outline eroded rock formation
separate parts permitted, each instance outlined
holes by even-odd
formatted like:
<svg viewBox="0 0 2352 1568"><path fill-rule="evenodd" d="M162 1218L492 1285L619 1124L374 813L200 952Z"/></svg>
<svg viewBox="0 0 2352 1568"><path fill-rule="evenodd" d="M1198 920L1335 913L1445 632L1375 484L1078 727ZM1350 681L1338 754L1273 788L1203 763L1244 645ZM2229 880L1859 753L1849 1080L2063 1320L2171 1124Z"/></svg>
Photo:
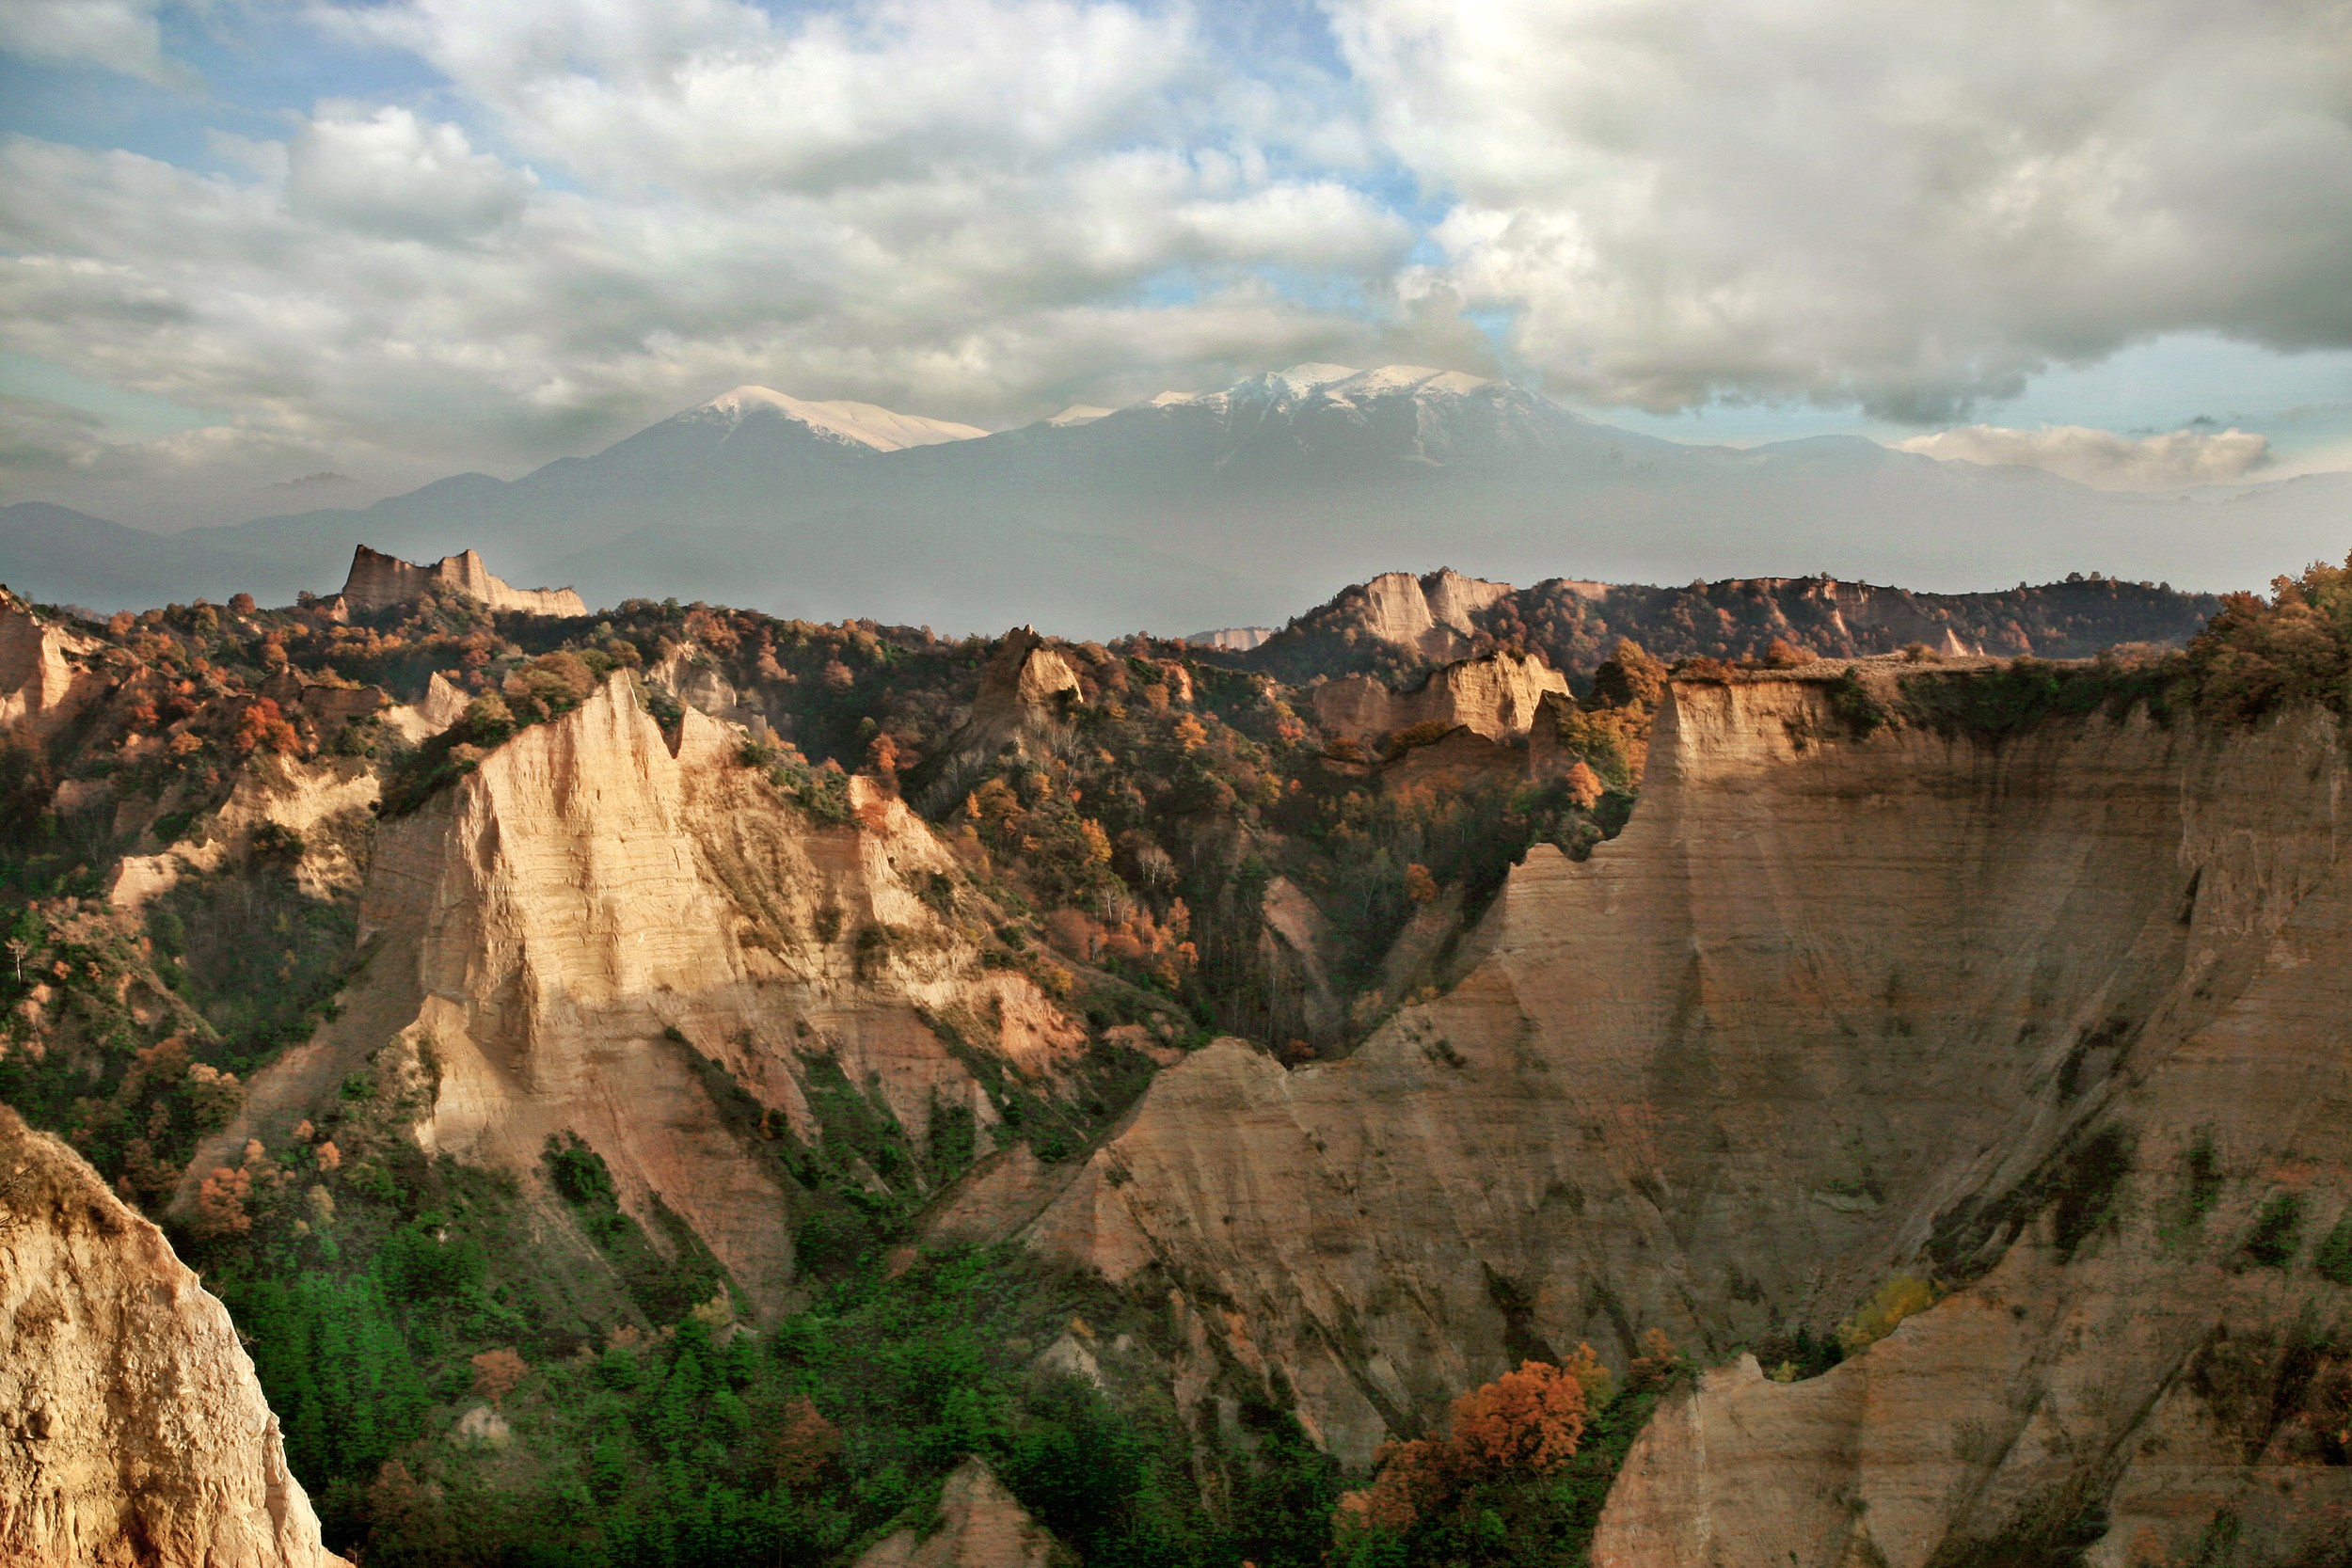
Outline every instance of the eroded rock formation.
<svg viewBox="0 0 2352 1568"><path fill-rule="evenodd" d="M0 727L24 723L36 733L45 733L75 713L105 682L90 673L89 665L98 644L39 615L22 600L0 588Z"/></svg>
<svg viewBox="0 0 2352 1568"><path fill-rule="evenodd" d="M160 1230L121 1203L82 1159L52 1136L28 1131L14 1112L0 1106L0 1560L35 1568L329 1568L343 1560L323 1550L313 1509L287 1466L278 1430L226 1310L175 1258Z"/></svg>
<svg viewBox="0 0 2352 1568"><path fill-rule="evenodd" d="M1583 865L1539 847L1514 874L1478 935L1485 958L1449 995L1402 1011L1348 1060L1289 1070L1240 1041L1220 1042L1160 1076L1133 1119L1028 1230L1035 1244L1174 1294L1200 1327L1198 1386L1280 1375L1312 1431L1359 1464L1387 1436L1425 1430L1450 1396L1518 1360L1591 1342L1621 1364L1645 1327L1706 1353L1799 1321L1832 1325L1894 1272L1930 1272L1966 1287L1829 1377L1786 1386L1727 1370L1644 1439L1602 1532L1600 1562L1927 1563L1999 1542L2061 1537L2107 1506L2102 1561L2121 1563L2142 1528L2163 1550L2189 1549L2218 1506L2263 1507L2276 1545L2348 1501L2340 1468L2293 1467L2269 1389L2297 1313L2352 1307L2352 1293L2296 1266L2254 1267L2238 1244L2265 1204L2290 1194L2316 1236L2352 1198L2351 895L2342 869L2345 757L2336 721L2311 713L2229 734L2132 715L2048 721L2001 742L1896 724L1857 739L1820 674L1678 683L1657 726L1642 812ZM2193 1235L2165 1227L2195 1147L2220 1175ZM1893 665L1864 675L1891 705Z"/></svg>
<svg viewBox="0 0 2352 1568"><path fill-rule="evenodd" d="M1546 694L1565 698L1569 684L1539 655L1504 651L1440 666L1431 672L1417 689L1399 691L1374 676L1355 675L1326 683L1313 690L1317 723L1327 733L1365 743L1414 726L1464 727L1490 741L1527 736Z"/></svg>
<svg viewBox="0 0 2352 1568"><path fill-rule="evenodd" d="M888 1535L858 1558L856 1568L1066 1568L1076 1560L1038 1525L980 1459L966 1458L948 1477L941 1495L937 1528L926 1532L907 1526Z"/></svg>
<svg viewBox="0 0 2352 1568"><path fill-rule="evenodd" d="M357 547L346 583L337 597L344 613L366 614L392 607L413 604L428 591L465 594L495 610L561 617L585 616L586 605L571 588L517 590L490 573L479 553L471 548L426 566L414 564L362 546Z"/></svg>
<svg viewBox="0 0 2352 1568"><path fill-rule="evenodd" d="M759 1120L815 1143L822 1133L804 1085L816 1071L872 1093L919 1148L942 1106L968 1113L983 1132L998 1115L974 1070L932 1028L937 1019L1007 1071L1050 1093L1087 1035L1017 969L985 968L971 931L988 928L950 851L905 805L864 778L846 781L850 820L827 827L787 805L763 771L741 761L744 733L688 708L674 750L623 675L565 716L521 733L421 810L380 828L361 899L362 941L379 944L337 1020L255 1081L245 1117L217 1140L222 1150L257 1132L271 1141L385 1043L413 1055L435 1087L417 1133L427 1148L525 1173L536 1171L550 1135L580 1136L606 1161L628 1209L651 1223L657 1200L692 1227L758 1307L774 1309L793 1277L794 1201L761 1137L728 1102L739 1090Z"/></svg>

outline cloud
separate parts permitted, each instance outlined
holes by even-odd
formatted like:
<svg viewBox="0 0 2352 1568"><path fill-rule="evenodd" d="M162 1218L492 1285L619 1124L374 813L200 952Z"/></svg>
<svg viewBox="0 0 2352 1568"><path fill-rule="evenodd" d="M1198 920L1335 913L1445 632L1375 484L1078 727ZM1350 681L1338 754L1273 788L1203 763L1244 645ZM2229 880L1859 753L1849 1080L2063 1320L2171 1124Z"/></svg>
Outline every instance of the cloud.
<svg viewBox="0 0 2352 1568"><path fill-rule="evenodd" d="M1558 390L1663 411L1718 399L1856 402L1882 418L1938 422L2055 363L2084 363L2163 332L2208 331L2283 349L2352 342L2352 294L2340 282L2352 242L2352 121L2343 114L2352 40L2334 6L2213 7L2197 0L2091 0L2055 10L2020 0L1809 0L1792 5L1725 7L1704 0L1495 0L1470 8L1426 0L1331 0L1341 40L1389 146L1447 202L1433 267L1476 309L1510 313L1510 348Z"/></svg>
<svg viewBox="0 0 2352 1568"><path fill-rule="evenodd" d="M529 173L510 168L494 155L474 150L460 127L427 123L405 108L386 105L370 114L339 105L326 118L312 119L287 149L286 197L290 209L301 216L389 237L445 244L472 239L518 218L535 181Z"/></svg>
<svg viewBox="0 0 2352 1568"><path fill-rule="evenodd" d="M79 135L0 140L0 348L325 451L360 481L471 467L510 473L602 441L746 380L991 425L1311 358L1509 370L1587 404L1810 401L1931 426L1963 423L2040 370L2176 331L2276 345L2351 344L2352 127L2340 113L2352 43L2328 8L2085 0L2054 15L2020 1L1825 0L1731 8L1687 0L1325 0L1320 9L1114 0L865 0L778 8L727 0L308 0L301 8L197 7L223 47L289 45L275 78L337 83L308 113L187 100L187 152L110 150ZM6 47L168 72L151 0L0 8Z"/></svg>
<svg viewBox="0 0 2352 1568"><path fill-rule="evenodd" d="M11 0L0 8L0 51L52 64L98 67L167 85L184 85L188 74L164 58L158 16L160 0Z"/></svg>
<svg viewBox="0 0 2352 1568"><path fill-rule="evenodd" d="M1290 353L1359 350L1380 331L1359 311L1299 303L1266 282L1269 273L1310 276L1317 298L1377 293L1415 238L1409 224L1349 181L1295 165L1280 138L1287 124L1327 140L1329 80L1291 61L1273 86L1213 60L1185 11L1058 0L931 0L850 7L785 22L729 0L610 0L598 5L410 3L326 14L344 36L408 49L448 79L438 118L402 103L323 102L280 145L222 132L209 149L234 175L22 138L0 148L0 348L308 437L381 440L448 462L507 467L610 436L746 379L992 422L1025 417L1131 381L1203 380Z"/></svg>
<svg viewBox="0 0 2352 1568"><path fill-rule="evenodd" d="M1989 465L2019 465L2042 468L2105 490L2148 490L2228 483L2243 479L2271 464L2270 443L2265 436L2233 428L2218 431L2189 429L2138 437L2078 425L2046 425L2032 431L1978 424L1897 441L1896 449L1936 458Z"/></svg>

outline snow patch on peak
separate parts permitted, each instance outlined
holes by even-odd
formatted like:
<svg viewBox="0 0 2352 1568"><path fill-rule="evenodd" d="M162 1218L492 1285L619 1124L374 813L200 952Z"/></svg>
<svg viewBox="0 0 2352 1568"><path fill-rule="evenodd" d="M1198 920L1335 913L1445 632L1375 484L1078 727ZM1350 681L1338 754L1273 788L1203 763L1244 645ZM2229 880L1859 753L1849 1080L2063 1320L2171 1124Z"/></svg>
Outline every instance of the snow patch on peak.
<svg viewBox="0 0 2352 1568"><path fill-rule="evenodd" d="M1288 383L1295 391L1303 392L1354 377L1361 373L1352 367L1318 362L1307 362L1275 372L1273 378Z"/></svg>
<svg viewBox="0 0 2352 1568"><path fill-rule="evenodd" d="M1417 393L1426 391L1461 395L1494 384L1493 380L1465 373L1407 365L1391 365L1353 374L1320 388L1331 397L1350 399L1409 391Z"/></svg>
<svg viewBox="0 0 2352 1568"><path fill-rule="evenodd" d="M1073 404L1043 421L1047 426L1065 428L1090 423L1110 414L1112 410L1088 404Z"/></svg>
<svg viewBox="0 0 2352 1568"><path fill-rule="evenodd" d="M1141 406L1163 407L1190 403L1198 400L1202 394L1167 390L1143 401Z"/></svg>
<svg viewBox="0 0 2352 1568"><path fill-rule="evenodd" d="M987 433L972 426L903 414L873 404L850 401L813 402L798 399L766 387L748 385L728 391L698 407L695 414L722 419L734 429L755 413L767 412L803 424L822 437L846 445L860 445L882 452L980 437Z"/></svg>

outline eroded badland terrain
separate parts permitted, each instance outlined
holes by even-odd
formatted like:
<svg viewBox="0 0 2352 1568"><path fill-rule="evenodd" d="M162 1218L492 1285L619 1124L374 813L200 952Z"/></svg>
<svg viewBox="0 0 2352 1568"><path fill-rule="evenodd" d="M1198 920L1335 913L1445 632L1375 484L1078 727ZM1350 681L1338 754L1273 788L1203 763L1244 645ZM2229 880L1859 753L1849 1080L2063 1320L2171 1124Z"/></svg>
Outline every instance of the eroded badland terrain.
<svg viewBox="0 0 2352 1568"><path fill-rule="evenodd" d="M10 930L0 968L0 1558L50 1564L1239 1564L1559 1563L1826 1568L2352 1563L2351 576L2327 568L2224 602L2099 578L1947 599L1809 578L1646 589L1381 577L1255 641L980 640L638 600L595 614L564 591L512 589L471 553L421 567L363 551L342 594L269 611L242 597L92 621L12 599L0 606L0 866Z"/></svg>

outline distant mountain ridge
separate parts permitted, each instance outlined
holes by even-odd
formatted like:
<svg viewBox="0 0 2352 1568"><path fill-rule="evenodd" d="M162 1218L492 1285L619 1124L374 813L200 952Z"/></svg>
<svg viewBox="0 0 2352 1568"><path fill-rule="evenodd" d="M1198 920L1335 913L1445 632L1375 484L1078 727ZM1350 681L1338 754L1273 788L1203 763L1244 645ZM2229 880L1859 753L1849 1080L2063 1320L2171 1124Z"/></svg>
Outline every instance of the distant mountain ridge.
<svg viewBox="0 0 2352 1568"><path fill-rule="evenodd" d="M1554 668L1581 682L1627 638L1661 658L1761 659L1777 641L1828 658L1867 657L1915 646L1934 657L2079 658L2122 644L2184 645L2220 606L2219 597L2100 577L1971 594L1934 594L1823 578L1726 579L1671 588L1551 579L1523 590L1443 570L1422 577L1391 572L1353 586L1239 654L1239 662L1294 683L1336 672L1378 673L1407 681L1421 666L1474 657L1511 645L1540 652Z"/></svg>
<svg viewBox="0 0 2352 1568"><path fill-rule="evenodd" d="M268 603L331 590L358 543L420 561L478 547L518 580L573 582L592 606L643 594L749 605L818 620L859 616L965 632L1025 621L1079 637L1267 623L1387 567L1441 564L1494 578L1669 582L1824 574L1950 592L2090 570L2217 588L2253 585L2248 562L2340 556L2352 541L2352 474L2167 497L2099 493L2042 471L1935 461L1852 436L1741 449L1686 446L1596 423L1509 383L1420 368L1307 364L1200 393L1170 392L1107 413L1085 407L996 435L857 403L803 401L762 387L739 388L585 457L561 459L512 482L465 473L359 510L325 510L159 537L39 502L0 509L0 578L39 598L112 609L248 591Z"/></svg>

